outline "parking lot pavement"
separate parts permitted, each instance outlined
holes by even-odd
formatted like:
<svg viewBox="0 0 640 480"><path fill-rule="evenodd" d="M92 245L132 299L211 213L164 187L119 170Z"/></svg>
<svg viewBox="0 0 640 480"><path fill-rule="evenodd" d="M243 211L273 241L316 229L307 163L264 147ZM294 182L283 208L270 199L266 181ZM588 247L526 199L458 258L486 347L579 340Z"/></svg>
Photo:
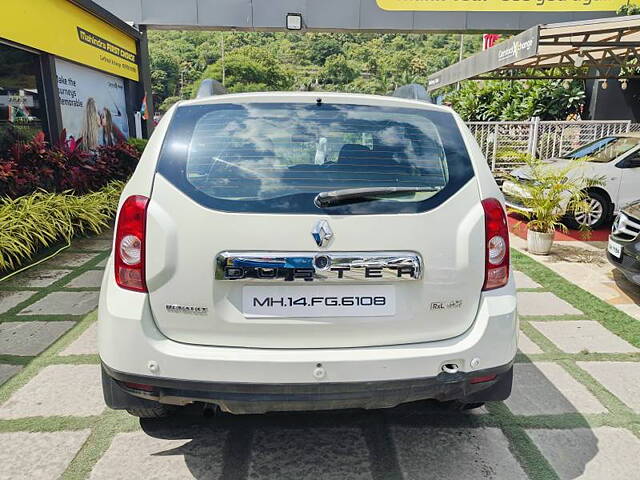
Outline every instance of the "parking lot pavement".
<svg viewBox="0 0 640 480"><path fill-rule="evenodd" d="M37 273L27 272L0 287L5 310L0 323L1 375L9 378L0 388L0 479L148 479L441 479L636 478L640 467L640 362L638 325L631 317L575 287L534 261L514 252L521 311L520 352L516 358L513 394L507 401L460 413L434 402L417 402L386 410L300 413L236 416L228 415L204 416L200 408L188 407L171 419L144 421L107 409L102 401L96 343L96 313L80 314L92 303L83 296L52 295L58 293L96 292L96 276L107 254L103 249L80 259L73 255L84 254L77 246L57 267L42 266ZM47 314L46 298L57 314Z"/></svg>

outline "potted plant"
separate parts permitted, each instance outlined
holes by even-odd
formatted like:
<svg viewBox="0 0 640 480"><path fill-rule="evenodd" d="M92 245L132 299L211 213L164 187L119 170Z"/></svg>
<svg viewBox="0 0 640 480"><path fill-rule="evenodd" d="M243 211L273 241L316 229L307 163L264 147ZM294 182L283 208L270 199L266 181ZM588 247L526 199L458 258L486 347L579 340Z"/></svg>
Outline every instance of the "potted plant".
<svg viewBox="0 0 640 480"><path fill-rule="evenodd" d="M526 165L507 175L502 189L508 199L509 209L525 217L527 228L527 243L529 252L538 255L548 255L552 247L556 229L566 232L568 228L561 222L566 212L581 212L588 213L590 209L587 192L589 188L603 184L603 179L584 176L582 167L586 159L557 162L550 162L519 154ZM586 225L582 225L581 229L587 236L590 228Z"/></svg>

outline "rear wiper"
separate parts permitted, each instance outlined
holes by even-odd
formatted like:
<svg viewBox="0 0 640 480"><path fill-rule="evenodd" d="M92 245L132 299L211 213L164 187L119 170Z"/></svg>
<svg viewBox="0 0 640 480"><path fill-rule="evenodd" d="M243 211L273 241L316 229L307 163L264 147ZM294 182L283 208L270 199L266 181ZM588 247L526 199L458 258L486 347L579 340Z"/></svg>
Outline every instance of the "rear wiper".
<svg viewBox="0 0 640 480"><path fill-rule="evenodd" d="M385 197L400 196L412 193L427 192L433 192L441 190L441 187L369 187L363 188L344 189L322 192L317 195L314 200L315 205L319 207L324 207L374 200Z"/></svg>

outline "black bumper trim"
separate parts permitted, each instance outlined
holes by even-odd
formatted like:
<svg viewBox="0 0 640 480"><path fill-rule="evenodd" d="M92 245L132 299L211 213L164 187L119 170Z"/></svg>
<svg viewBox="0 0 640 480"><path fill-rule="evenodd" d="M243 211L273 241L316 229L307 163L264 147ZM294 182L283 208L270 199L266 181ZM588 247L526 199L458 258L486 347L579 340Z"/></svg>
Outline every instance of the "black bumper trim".
<svg viewBox="0 0 640 480"><path fill-rule="evenodd" d="M225 410L237 413L256 413L279 410L300 410L350 408L375 408L390 407L407 402L426 399L447 400L461 400L472 398L476 401L503 400L510 394L513 360L507 364L494 368L451 374L441 373L434 377L429 377L390 381L277 384L211 382L191 381L167 378L133 375L114 370L103 364L103 373L116 381L119 387L129 395L163 403L186 403L198 401L218 404ZM124 382L153 386L152 393L127 387ZM471 378L496 375L495 379L487 382L471 384ZM485 391L496 390L494 395L482 396Z"/></svg>

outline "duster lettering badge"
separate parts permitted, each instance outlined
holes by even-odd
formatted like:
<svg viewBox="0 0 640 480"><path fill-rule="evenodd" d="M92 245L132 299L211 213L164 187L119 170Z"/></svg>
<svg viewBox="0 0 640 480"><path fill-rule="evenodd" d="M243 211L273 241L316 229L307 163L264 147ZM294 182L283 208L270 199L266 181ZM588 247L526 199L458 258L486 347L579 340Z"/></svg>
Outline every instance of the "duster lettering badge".
<svg viewBox="0 0 640 480"><path fill-rule="evenodd" d="M217 255L215 279L220 280L266 280L311 282L316 280L329 281L357 280L362 281L400 281L420 279L422 274L422 260L418 254L411 252L330 252L319 254L311 252L285 253L257 252L224 252Z"/></svg>

